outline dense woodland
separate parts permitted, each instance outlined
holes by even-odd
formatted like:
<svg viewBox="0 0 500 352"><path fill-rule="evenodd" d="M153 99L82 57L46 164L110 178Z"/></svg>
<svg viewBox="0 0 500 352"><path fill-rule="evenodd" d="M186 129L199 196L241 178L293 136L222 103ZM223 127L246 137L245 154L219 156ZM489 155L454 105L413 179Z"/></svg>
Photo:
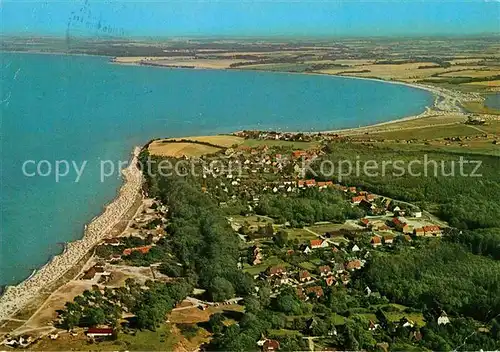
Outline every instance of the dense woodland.
<svg viewBox="0 0 500 352"><path fill-rule="evenodd" d="M500 161L499 157L473 154L460 154L434 151L412 150L399 151L391 148L381 146L344 143L332 143L326 147L327 154L326 159L332 161L336 165L342 161L349 161L355 166L358 157L361 166L369 160L374 160L380 165L388 161L402 161L406 167L410 161L418 160L423 163L411 165L412 172L421 176L413 176L406 173L401 175L401 171L390 164L386 166L386 172L383 176L379 167L379 175L374 176L361 173L358 177L354 172L350 175L341 177L343 183L355 186L360 186L370 191L404 201L415 203L428 210L434 212L455 227L462 229L471 229L491 227L500 227L500 186L499 177ZM481 177L461 176L459 162L461 157L468 161L480 161L481 165L477 172ZM468 163L463 166L463 175L470 175L475 168L476 164ZM423 164L424 160L429 160L426 176ZM319 162L312 168L319 172ZM454 167L454 176L448 176L451 172ZM337 152L341 146L342 152ZM322 173L318 172L319 179Z"/></svg>
<svg viewBox="0 0 500 352"><path fill-rule="evenodd" d="M293 288L284 288L275 296L266 280L256 283L251 276L238 269L238 257L243 255L238 238L227 222L226 214L210 196L202 191L200 180L189 177L147 177L147 187L150 193L168 207L168 235L146 254L134 253L126 260L134 266L162 262L159 270L175 280L170 284L148 282L147 290L128 280L126 287L104 291L88 291L68 304L61 314L61 324L66 327L106 324L116 325L122 312L133 312L135 317L126 328L156 329L166 314L195 287L206 289L206 300L221 301L237 296L243 297L245 310L237 319L238 324L226 324L227 316L219 313L212 315L207 328L214 334L208 350L250 351L259 349L255 342L263 336L280 341L281 351L308 350L307 336L320 336L324 347L352 350L380 350L380 343L389 343L391 350L491 350L500 348L500 229L492 227L498 222L498 202L485 198L483 194L496 195L500 190L494 179L495 160L484 157L484 179L474 183L468 179L423 177L418 180L407 178L352 179L347 184L362 186L374 192L416 202L423 207L432 206L462 229L452 229L441 239L424 239L415 242L413 250L408 243L397 241L390 249L372 252L365 268L353 274L352 281L347 287L322 285L324 296L304 301ZM337 191L316 192L309 189L298 196L263 195L257 212L296 226L300 226L325 219L342 221L360 216ZM420 314L425 320L425 327L403 327L390 317L395 309L394 303L402 304L402 315ZM273 252L277 255L290 243L284 231L276 233L263 226L263 231L274 237ZM417 154L371 149L362 154L366 157L419 157ZM470 206L476 206L481 198L484 203L482 212L452 211L450 207L461 207L460 198ZM444 311L453 318L453 324L437 326L437 317ZM343 254L326 250L317 256L344 261ZM375 331L368 330L371 315L375 315L382 328ZM147 240L132 237L123 245L134 246L147 244ZM299 250L297 255L285 259L292 264L305 260ZM98 248L103 251L122 251L122 246L114 249ZM344 156L360 150L347 148ZM357 242L369 246L364 237ZM366 295L367 285L375 293ZM437 154L450 159L454 156Z"/></svg>

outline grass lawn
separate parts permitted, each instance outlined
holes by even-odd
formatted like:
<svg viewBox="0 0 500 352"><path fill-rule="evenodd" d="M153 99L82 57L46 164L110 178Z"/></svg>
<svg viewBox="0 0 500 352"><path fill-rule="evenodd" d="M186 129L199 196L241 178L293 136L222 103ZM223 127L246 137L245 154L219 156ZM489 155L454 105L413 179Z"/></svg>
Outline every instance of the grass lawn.
<svg viewBox="0 0 500 352"><path fill-rule="evenodd" d="M274 221L273 219L263 216L254 215L250 216L233 215L229 217L231 218L233 223L236 223L242 225L246 222L251 226L264 226L268 223L273 223Z"/></svg>
<svg viewBox="0 0 500 352"><path fill-rule="evenodd" d="M294 229L287 229L286 231L288 232L289 236L289 240L291 240L296 239L300 241L306 241L317 238L318 237L304 229L296 228L292 228Z"/></svg>
<svg viewBox="0 0 500 352"><path fill-rule="evenodd" d="M252 275L256 275L260 273L265 271L269 266L274 265L280 264L284 266L288 266L288 264L284 262L280 259L279 258L274 256L274 257L265 258L265 259L261 264L253 266L246 264L244 266L243 271L247 272Z"/></svg>
<svg viewBox="0 0 500 352"><path fill-rule="evenodd" d="M346 321L346 318L336 313L333 313L332 316L333 321L334 325L344 325Z"/></svg>
<svg viewBox="0 0 500 352"><path fill-rule="evenodd" d="M385 312L386 317L392 322L397 321L404 317L414 322L418 325L420 326L424 326L425 324L424 318L422 313L416 312L411 313L397 312Z"/></svg>
<svg viewBox="0 0 500 352"><path fill-rule="evenodd" d="M56 340L51 340L46 337L34 345L30 347L31 350L52 351L67 351L71 350L86 351L113 351L124 350L147 351L164 351L173 350L177 340L176 336L170 332L170 324L163 324L155 331L145 330L141 331L137 331L135 335L126 334L122 332L118 334L117 340L113 341L106 341L89 344L85 335L81 334L75 337L67 333L63 334Z"/></svg>
<svg viewBox="0 0 500 352"><path fill-rule="evenodd" d="M299 267L301 267L303 269L310 271L314 271L316 269L316 265L314 263L310 262L301 262L300 264L299 262Z"/></svg>
<svg viewBox="0 0 500 352"><path fill-rule="evenodd" d="M336 224L332 223L330 224L325 224L309 226L307 228L312 231L318 234L318 235L322 235L327 232L334 231L336 231L342 228L347 227L345 224Z"/></svg>
<svg viewBox="0 0 500 352"><path fill-rule="evenodd" d="M297 336L302 336L302 335L299 331L295 330L281 329L270 329L268 332L268 334L270 338L275 337L279 337L288 336L292 337Z"/></svg>

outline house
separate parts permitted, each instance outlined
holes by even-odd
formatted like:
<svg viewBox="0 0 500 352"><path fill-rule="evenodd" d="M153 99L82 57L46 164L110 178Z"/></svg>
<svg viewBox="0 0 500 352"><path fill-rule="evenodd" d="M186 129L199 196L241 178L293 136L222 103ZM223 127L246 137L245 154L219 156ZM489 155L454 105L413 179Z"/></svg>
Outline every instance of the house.
<svg viewBox="0 0 500 352"><path fill-rule="evenodd" d="M404 317L400 319L399 324L400 326L405 327L413 327L415 325L413 321L410 320L405 317Z"/></svg>
<svg viewBox="0 0 500 352"><path fill-rule="evenodd" d="M327 286L331 286L336 284L336 281L334 277L332 276L328 276L325 280L325 282Z"/></svg>
<svg viewBox="0 0 500 352"><path fill-rule="evenodd" d="M438 325L445 325L450 323L449 317L448 319L446 312L445 314L444 310L438 318L437 321Z"/></svg>
<svg viewBox="0 0 500 352"><path fill-rule="evenodd" d="M412 242L412 240L411 236L407 235L402 236L404 237L407 242Z"/></svg>
<svg viewBox="0 0 500 352"><path fill-rule="evenodd" d="M252 261L252 265L257 265L261 263L262 262L262 258L261 249L257 246L253 246L252 249L252 253L253 257Z"/></svg>
<svg viewBox="0 0 500 352"><path fill-rule="evenodd" d="M314 295L317 299L325 295L321 286L312 286L306 288L306 293L309 297L309 295Z"/></svg>
<svg viewBox="0 0 500 352"><path fill-rule="evenodd" d="M286 274L286 270L283 266L279 265L274 265L276 266L271 266L267 268L266 273L269 276L281 276L285 274Z"/></svg>
<svg viewBox="0 0 500 352"><path fill-rule="evenodd" d="M368 194L365 196L367 201L372 202L376 199L376 196L373 194Z"/></svg>
<svg viewBox="0 0 500 352"><path fill-rule="evenodd" d="M392 222L396 229L404 233L412 233L413 231L412 227L409 225L407 219L403 217L396 217L392 219Z"/></svg>
<svg viewBox="0 0 500 352"><path fill-rule="evenodd" d="M345 266L346 270L356 270L361 268L362 266L362 265L361 261L356 259L357 260L352 260L348 262L347 262Z"/></svg>
<svg viewBox="0 0 500 352"><path fill-rule="evenodd" d="M351 198L351 202L354 204L360 204L364 199L365 201L365 196L356 196Z"/></svg>
<svg viewBox="0 0 500 352"><path fill-rule="evenodd" d="M433 225L423 226L424 234L426 236L435 236L443 234L439 226Z"/></svg>
<svg viewBox="0 0 500 352"><path fill-rule="evenodd" d="M351 249L352 252L356 252L360 251L360 248L355 244Z"/></svg>
<svg viewBox="0 0 500 352"><path fill-rule="evenodd" d="M316 185L316 181L313 179L309 179L311 180L306 180L305 183L306 187L314 187Z"/></svg>
<svg viewBox="0 0 500 352"><path fill-rule="evenodd" d="M355 186L350 186L352 187L348 187L348 192L353 193L355 194L356 192L357 191Z"/></svg>
<svg viewBox="0 0 500 352"><path fill-rule="evenodd" d="M99 337L112 337L115 332L113 328L89 328L86 333L88 337L94 338Z"/></svg>
<svg viewBox="0 0 500 352"><path fill-rule="evenodd" d="M104 244L109 245L115 246L119 246L121 243L121 241L117 238L106 238L108 239L104 239Z"/></svg>
<svg viewBox="0 0 500 352"><path fill-rule="evenodd" d="M310 248L312 249L323 248L328 247L328 242L324 241L326 240L318 239L314 239L316 240L310 240Z"/></svg>
<svg viewBox="0 0 500 352"><path fill-rule="evenodd" d="M345 267L343 263L335 263L333 268L334 272L338 273L339 274L345 271Z"/></svg>
<svg viewBox="0 0 500 352"><path fill-rule="evenodd" d="M267 352L276 351L280 349L280 343L276 340L272 340L268 339L263 343L262 347L262 351Z"/></svg>
<svg viewBox="0 0 500 352"><path fill-rule="evenodd" d="M309 246L305 246L303 250L304 255L305 254L308 254L312 252L312 250Z"/></svg>
<svg viewBox="0 0 500 352"><path fill-rule="evenodd" d="M292 153L292 157L295 159L297 159L301 157L305 157L307 156L307 152L302 150L296 150L298 151L293 151Z"/></svg>
<svg viewBox="0 0 500 352"><path fill-rule="evenodd" d="M376 236L372 237L372 238L370 242L373 247L377 247L382 245L382 242L380 237Z"/></svg>
<svg viewBox="0 0 500 352"><path fill-rule="evenodd" d="M425 232L423 228L421 226L420 228L416 228L413 230L413 234L416 236L424 236L425 234Z"/></svg>
<svg viewBox="0 0 500 352"><path fill-rule="evenodd" d="M323 265L325 266L319 266L318 269L320 276L327 276L332 274L332 270L331 269L328 265Z"/></svg>
<svg viewBox="0 0 500 352"><path fill-rule="evenodd" d="M302 271L300 271L298 275L298 278L300 282L306 282L311 280L311 276L309 272L306 270Z"/></svg>
<svg viewBox="0 0 500 352"><path fill-rule="evenodd" d="M144 254L148 253L152 247L151 245L147 245L149 246L144 246L132 248L128 248L124 249L123 254L123 255L127 256L131 254L132 252L136 252L136 251L141 253Z"/></svg>
<svg viewBox="0 0 500 352"><path fill-rule="evenodd" d="M372 320L369 321L369 325L368 329L369 331L373 331L377 329L379 326L379 324L375 324Z"/></svg>
<svg viewBox="0 0 500 352"><path fill-rule="evenodd" d="M387 245L393 244L394 236L390 235L385 235L387 236L383 236L384 243Z"/></svg>
<svg viewBox="0 0 500 352"><path fill-rule="evenodd" d="M412 212L412 216L416 218L421 218L422 216L422 212L419 210Z"/></svg>
<svg viewBox="0 0 500 352"><path fill-rule="evenodd" d="M104 268L100 265L95 265L88 270L85 273L82 277L83 280L92 280L98 272L99 273L104 273Z"/></svg>
<svg viewBox="0 0 500 352"><path fill-rule="evenodd" d="M365 218L361 218L363 219L360 219L360 225L365 226L363 227L368 227L368 226L370 223L369 219Z"/></svg>

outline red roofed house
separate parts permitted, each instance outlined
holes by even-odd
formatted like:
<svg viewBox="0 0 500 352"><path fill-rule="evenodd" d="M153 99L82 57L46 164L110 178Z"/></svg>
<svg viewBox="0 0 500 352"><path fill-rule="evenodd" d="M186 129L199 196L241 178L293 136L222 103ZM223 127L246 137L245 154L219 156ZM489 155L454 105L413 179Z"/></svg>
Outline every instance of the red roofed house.
<svg viewBox="0 0 500 352"><path fill-rule="evenodd" d="M377 197L373 194L367 194L366 196L366 200L370 201L371 202L375 200L376 198Z"/></svg>
<svg viewBox="0 0 500 352"><path fill-rule="evenodd" d="M310 247L311 249L324 248L328 247L328 243L324 240L320 239L316 239L314 240L310 240Z"/></svg>
<svg viewBox="0 0 500 352"><path fill-rule="evenodd" d="M313 286L311 287L307 287L306 289L306 293L307 295L312 294L316 296L316 298L319 298L323 296L324 294L323 290L321 286Z"/></svg>
<svg viewBox="0 0 500 352"><path fill-rule="evenodd" d="M335 278L332 276L330 276L325 279L325 282L327 286L331 286L335 284L336 282Z"/></svg>
<svg viewBox="0 0 500 352"><path fill-rule="evenodd" d="M320 276L327 276L332 274L332 270L331 269L328 265L323 265L325 266L319 266L318 269Z"/></svg>
<svg viewBox="0 0 500 352"><path fill-rule="evenodd" d="M345 268L348 270L353 270L360 269L362 266L362 264L360 260L353 260L346 263Z"/></svg>
<svg viewBox="0 0 500 352"><path fill-rule="evenodd" d="M273 340L267 339L262 346L262 350L265 352L276 351L280 349L280 344L277 340Z"/></svg>
<svg viewBox="0 0 500 352"><path fill-rule="evenodd" d="M415 236L424 236L425 234L424 228L415 228L413 232Z"/></svg>
<svg viewBox="0 0 500 352"><path fill-rule="evenodd" d="M303 180L298 180L297 185L299 188L303 188L305 185L305 181Z"/></svg>
<svg viewBox="0 0 500 352"><path fill-rule="evenodd" d="M353 204L357 204L361 203L361 201L365 200L365 196L354 196L356 197L352 197L351 200Z"/></svg>
<svg viewBox="0 0 500 352"><path fill-rule="evenodd" d="M368 227L369 223L370 223L369 219L365 218L361 218L363 219L360 219L361 226L362 224L363 226Z"/></svg>
<svg viewBox="0 0 500 352"><path fill-rule="evenodd" d="M356 187L352 186L350 187L348 187L348 191L352 193L356 193Z"/></svg>
<svg viewBox="0 0 500 352"><path fill-rule="evenodd" d="M310 180L306 180L305 183L307 187L312 187L316 185L316 181L313 179L308 179Z"/></svg>
<svg viewBox="0 0 500 352"><path fill-rule="evenodd" d="M286 271L284 267L279 265L275 265L275 266L269 266L266 272L268 276L273 276L282 275L286 273Z"/></svg>
<svg viewBox="0 0 500 352"><path fill-rule="evenodd" d="M108 337L113 336L114 332L114 329L112 328L89 328L86 333L87 335L88 336L93 338L98 337Z"/></svg>
<svg viewBox="0 0 500 352"><path fill-rule="evenodd" d="M383 237L385 245L386 244L392 244L394 239L395 238L391 235L387 235Z"/></svg>
<svg viewBox="0 0 500 352"><path fill-rule="evenodd" d="M297 151L293 151L292 153L292 157L297 159L298 158L307 156L307 152L306 151L298 150Z"/></svg>
<svg viewBox="0 0 500 352"><path fill-rule="evenodd" d="M424 226L423 228L425 235L425 236L440 235L442 233L440 228L439 227L439 226L434 225L430 225L428 226Z"/></svg>
<svg viewBox="0 0 500 352"><path fill-rule="evenodd" d="M373 247L377 247L383 244L382 243L382 242L380 237L376 236L374 236L373 238L372 236L371 242L370 242Z"/></svg>
<svg viewBox="0 0 500 352"><path fill-rule="evenodd" d="M304 271L300 271L298 277L300 282L306 282L310 280L311 280L311 276L309 272L305 270Z"/></svg>
<svg viewBox="0 0 500 352"><path fill-rule="evenodd" d="M401 231L404 233L412 233L413 231L412 227L408 224L407 220L403 217L394 217L392 221L395 226L397 230Z"/></svg>
<svg viewBox="0 0 500 352"><path fill-rule="evenodd" d="M147 245L149 246L144 246L140 247L130 248L124 249L123 254L124 255L129 255L133 252L138 251L144 254L148 253L152 247L151 245Z"/></svg>

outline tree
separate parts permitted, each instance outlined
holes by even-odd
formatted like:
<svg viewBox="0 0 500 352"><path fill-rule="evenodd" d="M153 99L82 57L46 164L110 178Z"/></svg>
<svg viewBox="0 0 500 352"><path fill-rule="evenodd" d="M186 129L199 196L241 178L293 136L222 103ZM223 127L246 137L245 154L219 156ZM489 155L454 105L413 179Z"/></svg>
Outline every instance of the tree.
<svg viewBox="0 0 500 352"><path fill-rule="evenodd" d="M277 246L281 248L283 248L287 245L288 241L288 232L284 231L285 230L280 230L274 237L274 241Z"/></svg>
<svg viewBox="0 0 500 352"><path fill-rule="evenodd" d="M233 285L229 281L222 277L215 277L210 284L208 289L208 293L212 301L217 302L223 301L228 299L234 296L235 291Z"/></svg>
<svg viewBox="0 0 500 352"><path fill-rule="evenodd" d="M215 334L221 333L224 327L223 323L225 319L224 315L221 313L216 313L211 315L208 323L212 332Z"/></svg>

